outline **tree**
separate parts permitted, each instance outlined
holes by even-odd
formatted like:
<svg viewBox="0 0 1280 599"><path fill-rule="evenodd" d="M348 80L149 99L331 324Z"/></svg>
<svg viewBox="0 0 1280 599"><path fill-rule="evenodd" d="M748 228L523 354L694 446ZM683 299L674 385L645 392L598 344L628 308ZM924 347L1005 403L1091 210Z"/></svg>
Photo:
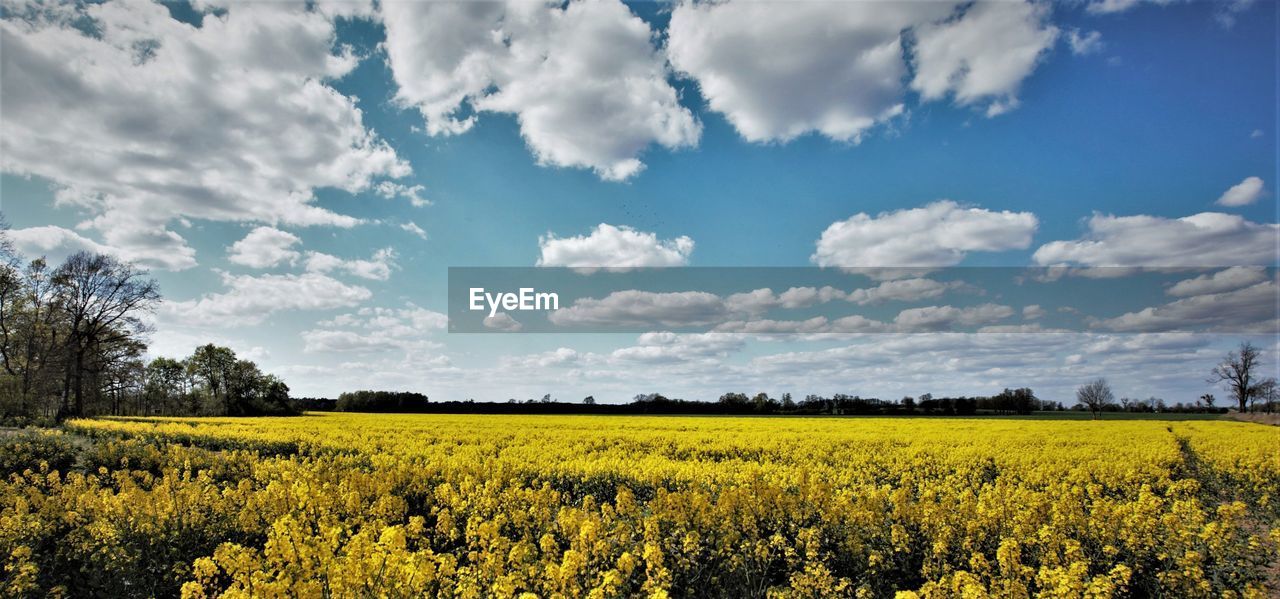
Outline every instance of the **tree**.
<svg viewBox="0 0 1280 599"><path fill-rule="evenodd" d="M227 383L236 360L234 352L228 348L209 344L196 348L192 356L186 360L188 371L192 378L203 383L210 399L218 408L222 414L232 415L231 397L227 390Z"/></svg>
<svg viewBox="0 0 1280 599"><path fill-rule="evenodd" d="M1268 413L1272 411L1275 402L1280 394L1276 379L1272 377L1268 377L1259 381L1251 386L1250 395L1250 410L1257 410L1257 402L1263 402L1264 408Z"/></svg>
<svg viewBox="0 0 1280 599"><path fill-rule="evenodd" d="M590 395L585 397L581 402L585 405L596 405L596 399Z"/></svg>
<svg viewBox="0 0 1280 599"><path fill-rule="evenodd" d="M1207 409L1211 410L1214 408L1214 404L1216 400L1215 394L1207 393L1200 396L1199 400Z"/></svg>
<svg viewBox="0 0 1280 599"><path fill-rule="evenodd" d="M1077 391L1077 399L1079 403L1084 405L1091 411L1094 419L1097 419L1101 411L1113 401L1113 394L1107 382L1104 378L1099 378L1080 387Z"/></svg>
<svg viewBox="0 0 1280 599"><path fill-rule="evenodd" d="M81 251L70 256L52 275L57 300L65 314L68 328L65 346L66 360L58 419L84 415L85 379L96 372L89 370L91 354L113 344L127 342L147 329L140 316L153 308L160 298L158 287L154 280L147 277L147 273L109 256Z"/></svg>
<svg viewBox="0 0 1280 599"><path fill-rule="evenodd" d="M1229 352L1222 362L1215 366L1207 380L1211 384L1222 383L1231 393L1237 403L1238 412L1244 413L1247 409L1249 400L1254 389L1253 384L1254 371L1259 357L1259 351L1248 341L1241 343L1237 351Z"/></svg>

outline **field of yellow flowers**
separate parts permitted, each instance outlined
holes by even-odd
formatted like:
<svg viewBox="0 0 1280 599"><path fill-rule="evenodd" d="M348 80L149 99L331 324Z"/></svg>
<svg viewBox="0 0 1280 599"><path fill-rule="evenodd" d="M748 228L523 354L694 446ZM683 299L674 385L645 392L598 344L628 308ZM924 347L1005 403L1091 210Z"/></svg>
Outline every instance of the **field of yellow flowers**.
<svg viewBox="0 0 1280 599"><path fill-rule="evenodd" d="M600 417L311 414L292 418L79 420L58 431L0 436L0 596L222 597L1028 597L1273 597L1280 542L1280 428L1238 422L1048 421L988 419Z"/></svg>

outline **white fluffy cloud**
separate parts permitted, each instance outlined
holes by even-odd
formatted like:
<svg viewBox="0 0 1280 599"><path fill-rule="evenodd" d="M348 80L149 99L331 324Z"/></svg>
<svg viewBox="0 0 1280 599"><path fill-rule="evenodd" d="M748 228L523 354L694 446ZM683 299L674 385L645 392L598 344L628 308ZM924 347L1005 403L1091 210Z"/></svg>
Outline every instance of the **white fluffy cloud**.
<svg viewBox="0 0 1280 599"><path fill-rule="evenodd" d="M665 267L686 265L694 246L693 240L686 236L660 241L655 233L638 231L628 226L617 226L601 223L589 235L559 238L549 233L539 238L540 256L536 265L551 267Z"/></svg>
<svg viewBox="0 0 1280 599"><path fill-rule="evenodd" d="M1057 28L1046 24L1050 5L1030 2L993 2L977 2L967 8L961 17L924 25L917 29L913 63L916 71L910 86L926 100L939 99L951 93L959 104L970 105L987 102L987 116L995 116L1017 106L1017 93L1022 81L1033 72L1042 55L1054 44L1059 32Z"/></svg>
<svg viewBox="0 0 1280 599"><path fill-rule="evenodd" d="M1211 273L1180 281L1170 287L1167 291L1169 295L1177 297L1188 297L1226 292L1257 284L1267 279L1267 272L1264 267L1242 266L1236 266Z"/></svg>
<svg viewBox="0 0 1280 599"><path fill-rule="evenodd" d="M1221 206L1234 207L1252 204L1262 197L1264 192L1264 182L1260 177L1251 176L1230 188L1220 196L1216 203Z"/></svg>
<svg viewBox="0 0 1280 599"><path fill-rule="evenodd" d="M42 256L56 262L77 251L86 251L112 255L122 260L134 262L145 267L155 267L170 270L181 270L195 265L194 250L184 245L175 248L172 253L158 254L136 246L122 247L115 247L99 243L74 231L59 226L40 226L7 231L18 251L30 258Z"/></svg>
<svg viewBox="0 0 1280 599"><path fill-rule="evenodd" d="M626 290L611 293L602 299L586 298L575 300L574 304L549 313L548 320L559 326L660 326L673 327L710 325L723 321L729 312L723 300L715 294L697 291L659 293L635 290Z"/></svg>
<svg viewBox="0 0 1280 599"><path fill-rule="evenodd" d="M1194 295L1162 305L1150 307L1109 319L1096 320L1092 324L1095 328L1123 332L1148 332L1206 330L1221 333L1248 332L1280 332L1277 328L1277 299L1280 295L1280 288L1273 279L1231 291Z"/></svg>
<svg viewBox="0 0 1280 599"><path fill-rule="evenodd" d="M1223 266L1272 264L1278 260L1277 243L1280 225L1251 222L1239 216L1221 213L1207 212L1176 219L1144 215L1122 217L1096 214L1087 221L1088 231L1084 238L1070 241L1054 241L1041 246L1032 257L1040 265L1125 266Z"/></svg>
<svg viewBox="0 0 1280 599"><path fill-rule="evenodd" d="M315 273L253 276L249 275L240 276L222 273L222 283L227 291L207 294L196 300L163 302L161 312L172 320L188 324L218 326L236 326L260 324L276 312L298 310L322 310L354 306L372 297L371 292L366 288L345 284L322 274Z"/></svg>
<svg viewBox="0 0 1280 599"><path fill-rule="evenodd" d="M668 34L668 56L675 69L696 80L711 109L723 114L746 140L758 142L787 140L814 131L836 140L857 142L866 130L903 112L909 58L917 74L910 85L929 100L952 93L960 104L973 104L991 100L993 106L1013 106L1019 83L1034 70L1038 57L1051 46L1057 31L1044 23L1048 10L1029 3L1011 2L979 3L956 15L960 3L942 2L854 3L840 2L767 3L731 1L727 2L683 2L674 9Z"/></svg>
<svg viewBox="0 0 1280 599"><path fill-rule="evenodd" d="M192 249L167 225L185 219L349 226L358 221L312 204L316 188L363 191L379 178L407 176L409 168L388 145L365 128L354 102L325 83L353 69L357 59L334 48L334 26L330 14L287 3L236 4L204 17L198 28L172 19L166 6L146 1L51 7L16 6L0 22L5 51L0 56L0 114L6 129L0 140L0 167L4 172L45 177L58 186L58 203L80 207L91 216L86 225L100 233L105 245L177 270L195 265Z"/></svg>
<svg viewBox="0 0 1280 599"><path fill-rule="evenodd" d="M518 332L523 329L523 325L508 314L504 312L485 317L482 324L486 328L504 332Z"/></svg>
<svg viewBox="0 0 1280 599"><path fill-rule="evenodd" d="M263 226L254 229L242 239L234 243L229 249L228 260L234 263L256 268L266 268L285 263L294 263L301 255L293 246L300 244L301 240L296 235L270 227Z"/></svg>
<svg viewBox="0 0 1280 599"><path fill-rule="evenodd" d="M871 267L902 267L949 266L959 263L971 251L1001 251L1028 247L1038 224L1037 218L1029 212L992 211L975 207L965 207L947 199L921 207L881 213L873 217L863 212L832 224L821 235L811 260L820 266Z"/></svg>
<svg viewBox="0 0 1280 599"><path fill-rule="evenodd" d="M665 61L653 45L653 31L619 1L571 2L566 6L516 1L508 2L383 2L381 8L387 32L386 48L400 103L418 108L424 118L428 134L458 134L472 127L481 111L515 115L524 138L541 165L591 168L603 179L624 180L643 170L640 154L650 145L678 148L696 144L702 128L689 110L680 105L675 89L668 83Z"/></svg>
<svg viewBox="0 0 1280 599"><path fill-rule="evenodd" d="M885 281L875 287L858 289L851 292L847 297L848 301L862 305L890 301L913 301L938 297L949 290L958 289L965 287L965 283L956 281L945 283L925 278L912 278L908 279Z"/></svg>
<svg viewBox="0 0 1280 599"><path fill-rule="evenodd" d="M369 352L399 350L411 350L418 351L438 348L440 344L424 339L435 332L445 329L447 325L447 316L409 303L402 308L366 307L355 312L342 314L317 324L317 328L302 332L304 351L309 353L328 352Z"/></svg>
<svg viewBox="0 0 1280 599"><path fill-rule="evenodd" d="M393 248L388 247L376 251L370 259L343 259L332 255L319 252L307 252L306 270L310 272L327 273L337 271L342 271L361 278L384 281L389 278L395 263L396 253Z"/></svg>
<svg viewBox="0 0 1280 599"><path fill-rule="evenodd" d="M954 306L931 306L904 310L898 314L894 321L895 326L906 332L950 330L959 327L971 327L991 324L1008 318L1015 313L1010 306L988 303L976 306L959 308Z"/></svg>

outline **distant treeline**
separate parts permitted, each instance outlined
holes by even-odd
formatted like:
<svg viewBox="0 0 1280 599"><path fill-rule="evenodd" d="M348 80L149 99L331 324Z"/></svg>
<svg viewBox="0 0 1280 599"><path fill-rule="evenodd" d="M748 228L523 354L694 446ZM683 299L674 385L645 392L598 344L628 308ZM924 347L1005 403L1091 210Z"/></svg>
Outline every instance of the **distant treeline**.
<svg viewBox="0 0 1280 599"><path fill-rule="evenodd" d="M410 392L376 391L363 390L341 394L336 401L333 409L337 411L352 412L413 413L428 411L429 403L428 397L420 393Z"/></svg>
<svg viewBox="0 0 1280 599"><path fill-rule="evenodd" d="M638 395L628 404L599 404L590 395L579 402L556 401L546 394L541 400L495 402L457 401L429 402L427 397L417 393L369 391L343 393L337 400L321 398L296 398L297 405L305 410L320 411L507 414L617 414L766 415L972 415L980 413L1029 414L1034 411L1065 410L1062 404L1038 400L1030 388L1008 389L990 397L934 397L930 394L893 401L842 394L825 397L812 394L796 402L788 392L775 399L762 392L752 396L741 393L726 393L713 402L669 398L657 393Z"/></svg>

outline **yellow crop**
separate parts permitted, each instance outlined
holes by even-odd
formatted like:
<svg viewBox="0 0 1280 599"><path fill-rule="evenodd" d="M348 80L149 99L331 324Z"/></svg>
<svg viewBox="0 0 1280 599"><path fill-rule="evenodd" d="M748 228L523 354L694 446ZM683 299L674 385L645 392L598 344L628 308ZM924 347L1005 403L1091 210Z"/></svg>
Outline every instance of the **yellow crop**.
<svg viewBox="0 0 1280 599"><path fill-rule="evenodd" d="M603 417L312 414L296 418L83 420L71 422L64 436L81 444L79 465L59 471L35 463L0 483L0 596L65 595L224 597L765 597L1109 597L1114 596L1263 597L1271 593L1280 536L1280 429L1236 422L1074 421L895 419Z"/></svg>

